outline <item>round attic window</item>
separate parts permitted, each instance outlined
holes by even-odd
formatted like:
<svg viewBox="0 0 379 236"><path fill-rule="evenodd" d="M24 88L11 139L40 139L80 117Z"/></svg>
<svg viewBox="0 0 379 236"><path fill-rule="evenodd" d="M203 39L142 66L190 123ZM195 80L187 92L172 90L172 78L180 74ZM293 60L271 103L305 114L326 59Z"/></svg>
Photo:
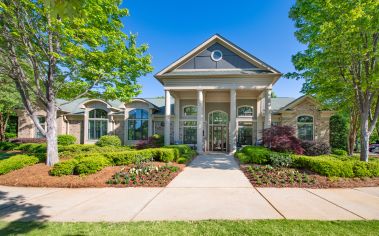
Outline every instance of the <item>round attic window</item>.
<svg viewBox="0 0 379 236"><path fill-rule="evenodd" d="M220 61L222 59L223 55L221 51L219 50L214 50L211 54L211 56L212 60L216 61Z"/></svg>

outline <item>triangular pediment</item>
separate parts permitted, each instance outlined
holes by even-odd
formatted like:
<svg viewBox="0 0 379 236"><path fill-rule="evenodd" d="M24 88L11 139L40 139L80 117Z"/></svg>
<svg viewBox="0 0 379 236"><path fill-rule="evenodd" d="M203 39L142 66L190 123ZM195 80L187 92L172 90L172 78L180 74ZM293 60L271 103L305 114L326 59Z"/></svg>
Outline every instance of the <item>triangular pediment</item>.
<svg viewBox="0 0 379 236"><path fill-rule="evenodd" d="M189 72L193 75L201 74L212 75L212 71L214 71L215 75L220 75L222 71L230 75L237 71L246 75L263 74L267 74L280 75L280 72L252 55L237 46L219 35L215 35L210 38L161 71L154 76L157 78L162 78L170 76L179 76ZM211 53L216 51L221 52L222 56L220 60L215 60Z"/></svg>

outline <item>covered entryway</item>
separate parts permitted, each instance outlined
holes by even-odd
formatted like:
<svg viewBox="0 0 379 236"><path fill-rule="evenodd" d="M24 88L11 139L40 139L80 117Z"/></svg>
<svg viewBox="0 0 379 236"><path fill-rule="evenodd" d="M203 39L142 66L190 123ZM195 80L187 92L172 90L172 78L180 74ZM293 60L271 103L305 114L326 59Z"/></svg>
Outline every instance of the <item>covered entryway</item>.
<svg viewBox="0 0 379 236"><path fill-rule="evenodd" d="M208 133L209 147L209 151L211 151L228 152L229 141L228 140L229 135L228 128L228 115L226 112L222 111L213 111L209 113L208 118Z"/></svg>

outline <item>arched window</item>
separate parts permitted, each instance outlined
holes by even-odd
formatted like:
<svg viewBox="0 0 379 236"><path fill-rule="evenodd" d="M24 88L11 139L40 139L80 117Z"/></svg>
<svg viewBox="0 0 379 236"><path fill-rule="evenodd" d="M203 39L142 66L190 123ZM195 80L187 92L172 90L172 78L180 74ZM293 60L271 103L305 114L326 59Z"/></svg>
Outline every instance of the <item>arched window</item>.
<svg viewBox="0 0 379 236"><path fill-rule="evenodd" d="M106 135L107 135L108 129L108 116L106 111L101 109L94 109L89 112L88 127L88 131L89 139L92 140L98 140L101 136Z"/></svg>
<svg viewBox="0 0 379 236"><path fill-rule="evenodd" d="M242 107L238 107L238 113L237 113L239 117L252 117L254 113L253 112L253 107L249 106L240 106Z"/></svg>
<svg viewBox="0 0 379 236"><path fill-rule="evenodd" d="M149 119L147 110L142 109L135 109L129 112L128 127L128 140L147 140L148 138L148 119Z"/></svg>
<svg viewBox="0 0 379 236"><path fill-rule="evenodd" d="M314 138L314 130L313 117L311 116L299 116L297 119L297 123L298 137L299 139L304 140L312 141Z"/></svg>
<svg viewBox="0 0 379 236"><path fill-rule="evenodd" d="M228 117L227 113L220 111L216 111L209 113L209 125L227 125L228 123Z"/></svg>
<svg viewBox="0 0 379 236"><path fill-rule="evenodd" d="M185 106L183 109L184 115L185 117L192 116L196 116L197 114L197 107L193 105L189 105L191 106Z"/></svg>

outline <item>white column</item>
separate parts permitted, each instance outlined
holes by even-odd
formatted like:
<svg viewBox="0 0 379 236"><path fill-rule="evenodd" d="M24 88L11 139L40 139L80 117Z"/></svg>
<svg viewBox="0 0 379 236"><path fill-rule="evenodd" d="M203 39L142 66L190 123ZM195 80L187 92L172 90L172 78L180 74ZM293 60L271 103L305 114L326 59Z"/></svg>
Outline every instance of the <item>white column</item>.
<svg viewBox="0 0 379 236"><path fill-rule="evenodd" d="M152 108L149 108L148 117L148 135L150 138L153 134L153 126L152 117L153 111L152 113Z"/></svg>
<svg viewBox="0 0 379 236"><path fill-rule="evenodd" d="M128 126L129 110L127 109L125 109L124 114L124 145L127 145L128 143Z"/></svg>
<svg viewBox="0 0 379 236"><path fill-rule="evenodd" d="M197 152L199 153L203 153L203 138L204 122L203 124L204 116L204 101L203 92L202 90L198 90L197 93Z"/></svg>
<svg viewBox="0 0 379 236"><path fill-rule="evenodd" d="M177 143L180 141L179 133L180 111L180 101L178 97L176 97L175 100L174 113L175 117L174 124L174 142Z"/></svg>
<svg viewBox="0 0 379 236"><path fill-rule="evenodd" d="M236 151L237 145L237 134L236 115L236 91L235 89L231 89L230 92L230 121L229 140L229 151L230 153L234 153Z"/></svg>
<svg viewBox="0 0 379 236"><path fill-rule="evenodd" d="M269 89L266 89L265 92L265 117L264 128L270 128L271 126L271 91L273 90Z"/></svg>
<svg viewBox="0 0 379 236"><path fill-rule="evenodd" d="M83 142L84 144L88 143L89 136L88 131L88 115L89 117L88 109L85 109L84 114L83 123L84 121L83 127L84 125L84 136L83 140L84 138Z"/></svg>
<svg viewBox="0 0 379 236"><path fill-rule="evenodd" d="M164 144L166 145L170 145L170 125L171 107L171 100L170 102L171 97L170 92L169 90L165 90L165 119L164 136Z"/></svg>

